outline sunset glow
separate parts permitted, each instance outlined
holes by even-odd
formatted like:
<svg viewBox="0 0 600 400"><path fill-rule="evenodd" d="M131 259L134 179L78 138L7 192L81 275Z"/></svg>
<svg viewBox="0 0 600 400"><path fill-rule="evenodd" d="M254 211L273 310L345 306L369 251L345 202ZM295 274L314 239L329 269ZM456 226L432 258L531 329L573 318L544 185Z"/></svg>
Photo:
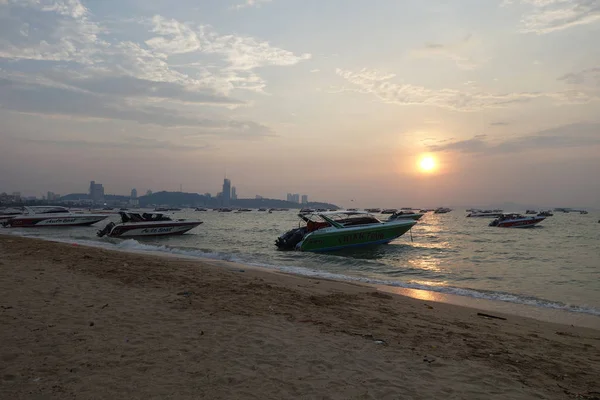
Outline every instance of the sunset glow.
<svg viewBox="0 0 600 400"><path fill-rule="evenodd" d="M437 167L437 163L434 157L430 156L423 156L419 161L419 167L420 171L427 173L431 173L431 172L435 171L436 167Z"/></svg>

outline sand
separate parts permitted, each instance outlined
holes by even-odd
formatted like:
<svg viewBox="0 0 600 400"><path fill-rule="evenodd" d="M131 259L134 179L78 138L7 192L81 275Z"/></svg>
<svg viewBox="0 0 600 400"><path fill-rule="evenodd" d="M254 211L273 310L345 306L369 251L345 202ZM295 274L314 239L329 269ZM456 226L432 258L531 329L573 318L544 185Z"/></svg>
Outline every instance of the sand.
<svg viewBox="0 0 600 400"><path fill-rule="evenodd" d="M507 320L479 317L478 310L384 293L368 286L275 273L224 262L202 262L127 253L0 235L0 399L288 399L600 399L600 331L501 314Z"/></svg>

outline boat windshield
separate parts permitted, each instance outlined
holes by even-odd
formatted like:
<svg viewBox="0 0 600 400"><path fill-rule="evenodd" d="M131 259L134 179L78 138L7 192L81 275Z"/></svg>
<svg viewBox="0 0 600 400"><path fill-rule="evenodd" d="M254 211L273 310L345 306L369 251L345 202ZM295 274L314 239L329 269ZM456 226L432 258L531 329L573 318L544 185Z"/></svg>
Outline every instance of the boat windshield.
<svg viewBox="0 0 600 400"><path fill-rule="evenodd" d="M333 212L305 214L299 214L300 218L307 222L318 223L316 224L330 226L330 225L327 219L331 220L338 224L342 225L344 227L372 224L379 224L382 222L372 215L364 212L357 212L348 211L344 212Z"/></svg>
<svg viewBox="0 0 600 400"><path fill-rule="evenodd" d="M32 207L26 207L26 208L30 213L39 214L46 214L65 213L69 213L68 209L64 207L57 207L39 206L36 206Z"/></svg>
<svg viewBox="0 0 600 400"><path fill-rule="evenodd" d="M132 213L120 212L121 220L123 223L132 222L146 222L167 221L171 221L171 219L163 214L154 212L150 213L144 213L140 215L139 213Z"/></svg>

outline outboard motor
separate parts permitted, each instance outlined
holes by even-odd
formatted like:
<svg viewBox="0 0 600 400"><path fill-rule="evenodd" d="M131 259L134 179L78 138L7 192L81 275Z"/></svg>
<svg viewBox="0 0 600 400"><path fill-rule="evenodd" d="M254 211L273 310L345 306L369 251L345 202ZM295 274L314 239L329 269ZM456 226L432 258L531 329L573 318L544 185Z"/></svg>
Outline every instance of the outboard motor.
<svg viewBox="0 0 600 400"><path fill-rule="evenodd" d="M97 236L100 237L102 237L108 234L112 229L115 225L115 223L113 222L108 223L103 229L97 232Z"/></svg>
<svg viewBox="0 0 600 400"><path fill-rule="evenodd" d="M300 227L302 228L297 228L289 231L278 238L275 243L277 247L283 250L294 250L297 244L301 242L304 237L306 233L307 229L306 227Z"/></svg>

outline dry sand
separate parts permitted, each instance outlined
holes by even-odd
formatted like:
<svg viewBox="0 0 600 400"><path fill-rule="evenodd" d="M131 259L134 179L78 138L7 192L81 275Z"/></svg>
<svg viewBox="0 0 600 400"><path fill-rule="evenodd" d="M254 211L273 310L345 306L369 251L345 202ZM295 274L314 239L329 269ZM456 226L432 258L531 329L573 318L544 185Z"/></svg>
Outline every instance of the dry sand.
<svg viewBox="0 0 600 400"><path fill-rule="evenodd" d="M132 254L0 235L0 399L146 399L151 398L194 399L539 399L600 398L600 331L550 323L508 315L505 320L478 317L478 310L386 294L367 286L267 272L221 262L202 262Z"/></svg>

